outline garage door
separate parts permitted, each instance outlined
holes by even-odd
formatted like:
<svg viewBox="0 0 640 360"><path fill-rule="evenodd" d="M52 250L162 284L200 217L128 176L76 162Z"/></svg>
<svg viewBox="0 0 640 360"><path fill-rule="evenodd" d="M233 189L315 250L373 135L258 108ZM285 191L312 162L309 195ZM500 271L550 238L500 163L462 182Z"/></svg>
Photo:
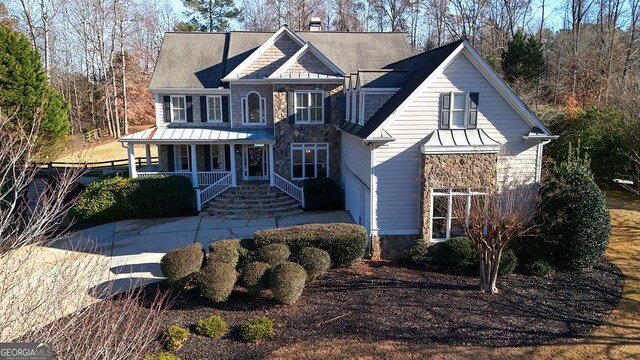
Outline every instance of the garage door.
<svg viewBox="0 0 640 360"><path fill-rule="evenodd" d="M346 209L351 215L356 223L364 226L369 232L370 228L370 209L369 205L370 201L370 191L356 178L350 174L346 177L345 187Z"/></svg>

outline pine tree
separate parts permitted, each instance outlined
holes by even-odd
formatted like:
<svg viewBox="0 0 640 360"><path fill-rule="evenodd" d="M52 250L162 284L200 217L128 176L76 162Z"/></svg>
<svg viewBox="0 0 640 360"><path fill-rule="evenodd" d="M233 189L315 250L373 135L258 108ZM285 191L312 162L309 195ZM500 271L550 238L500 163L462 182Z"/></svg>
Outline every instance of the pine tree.
<svg viewBox="0 0 640 360"><path fill-rule="evenodd" d="M229 26L230 20L237 18L240 14L240 10L236 8L233 0L183 0L183 6L187 9L184 14L191 18L188 22L180 24L180 28L187 30L195 29L200 31L215 32L220 32L228 30Z"/></svg>
<svg viewBox="0 0 640 360"><path fill-rule="evenodd" d="M7 27L0 27L0 108L4 115L15 114L15 119L29 131L35 123L40 124L36 132L42 135L39 139L39 145L43 150L53 151L56 145L65 140L69 130L68 112L69 105L58 91L49 86L39 53L33 49L28 39L22 34L11 30ZM41 122L35 122L36 116L41 116Z"/></svg>
<svg viewBox="0 0 640 360"><path fill-rule="evenodd" d="M502 55L502 61L501 65L507 81L512 83L518 81L524 81L528 83L536 83L545 75L545 62L543 52L543 44L533 36L527 36L519 31L514 36L512 40L508 42L506 51Z"/></svg>

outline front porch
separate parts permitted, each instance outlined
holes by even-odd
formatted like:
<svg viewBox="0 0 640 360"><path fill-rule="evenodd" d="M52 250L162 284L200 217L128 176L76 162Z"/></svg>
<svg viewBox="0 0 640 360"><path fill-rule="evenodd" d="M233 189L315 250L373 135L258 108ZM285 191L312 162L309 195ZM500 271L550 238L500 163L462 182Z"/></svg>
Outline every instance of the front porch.
<svg viewBox="0 0 640 360"><path fill-rule="evenodd" d="M131 178L157 176L181 176L189 178L197 194L197 208L200 212L204 204L210 201L231 187L237 187L240 181L263 181L271 187L276 187L299 202L304 206L304 194L303 189L277 174L274 169L275 159L273 133L260 129L238 131L203 129L151 129L119 139L127 145L129 174ZM137 164L134 144L144 143L147 162L141 165ZM158 164L154 165L151 161L151 145L158 148ZM179 134L168 130L181 130ZM186 130L189 138L184 139ZM238 138L242 134L246 138Z"/></svg>

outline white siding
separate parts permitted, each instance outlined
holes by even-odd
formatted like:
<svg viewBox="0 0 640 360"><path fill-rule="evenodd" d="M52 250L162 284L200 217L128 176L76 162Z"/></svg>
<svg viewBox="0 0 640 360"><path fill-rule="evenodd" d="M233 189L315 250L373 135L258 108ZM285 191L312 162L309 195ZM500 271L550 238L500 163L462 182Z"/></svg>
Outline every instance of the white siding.
<svg viewBox="0 0 640 360"><path fill-rule="evenodd" d="M499 176L497 181L501 181L506 173L510 178L519 177L533 180L536 172L536 144L523 142L521 136L529 131L530 127L510 106L464 55L459 55L429 86L414 97L412 103L395 114L397 118L384 128L397 140L375 150L374 160L376 183L376 194L374 200L374 209L378 209L376 216L377 228L382 233L417 233L419 226L420 204L420 145L426 141L426 137L438 127L439 97L440 93L450 91L479 92L479 104L478 127L484 129L487 134L500 143L504 144L501 159L498 168Z"/></svg>
<svg viewBox="0 0 640 360"><path fill-rule="evenodd" d="M368 188L370 188L370 168L371 162L370 157L371 153L369 147L363 144L362 139L344 132L342 132L341 139L341 160L343 169L342 170L343 173L349 173L353 175Z"/></svg>

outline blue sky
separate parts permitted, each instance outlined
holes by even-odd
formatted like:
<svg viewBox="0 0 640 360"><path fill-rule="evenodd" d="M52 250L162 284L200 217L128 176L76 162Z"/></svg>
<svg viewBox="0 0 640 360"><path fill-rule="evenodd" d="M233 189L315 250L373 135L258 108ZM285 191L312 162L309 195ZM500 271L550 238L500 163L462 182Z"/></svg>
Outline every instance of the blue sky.
<svg viewBox="0 0 640 360"><path fill-rule="evenodd" d="M550 27L556 30L562 27L563 19L563 10L562 10L565 0L545 0L545 27ZM542 3L542 0L533 0L533 12L532 16L537 20L531 23L533 24L539 24L540 20L541 12L540 4ZM177 13L180 17L185 9L181 0L170 0L170 2ZM235 27L233 23L231 27Z"/></svg>

